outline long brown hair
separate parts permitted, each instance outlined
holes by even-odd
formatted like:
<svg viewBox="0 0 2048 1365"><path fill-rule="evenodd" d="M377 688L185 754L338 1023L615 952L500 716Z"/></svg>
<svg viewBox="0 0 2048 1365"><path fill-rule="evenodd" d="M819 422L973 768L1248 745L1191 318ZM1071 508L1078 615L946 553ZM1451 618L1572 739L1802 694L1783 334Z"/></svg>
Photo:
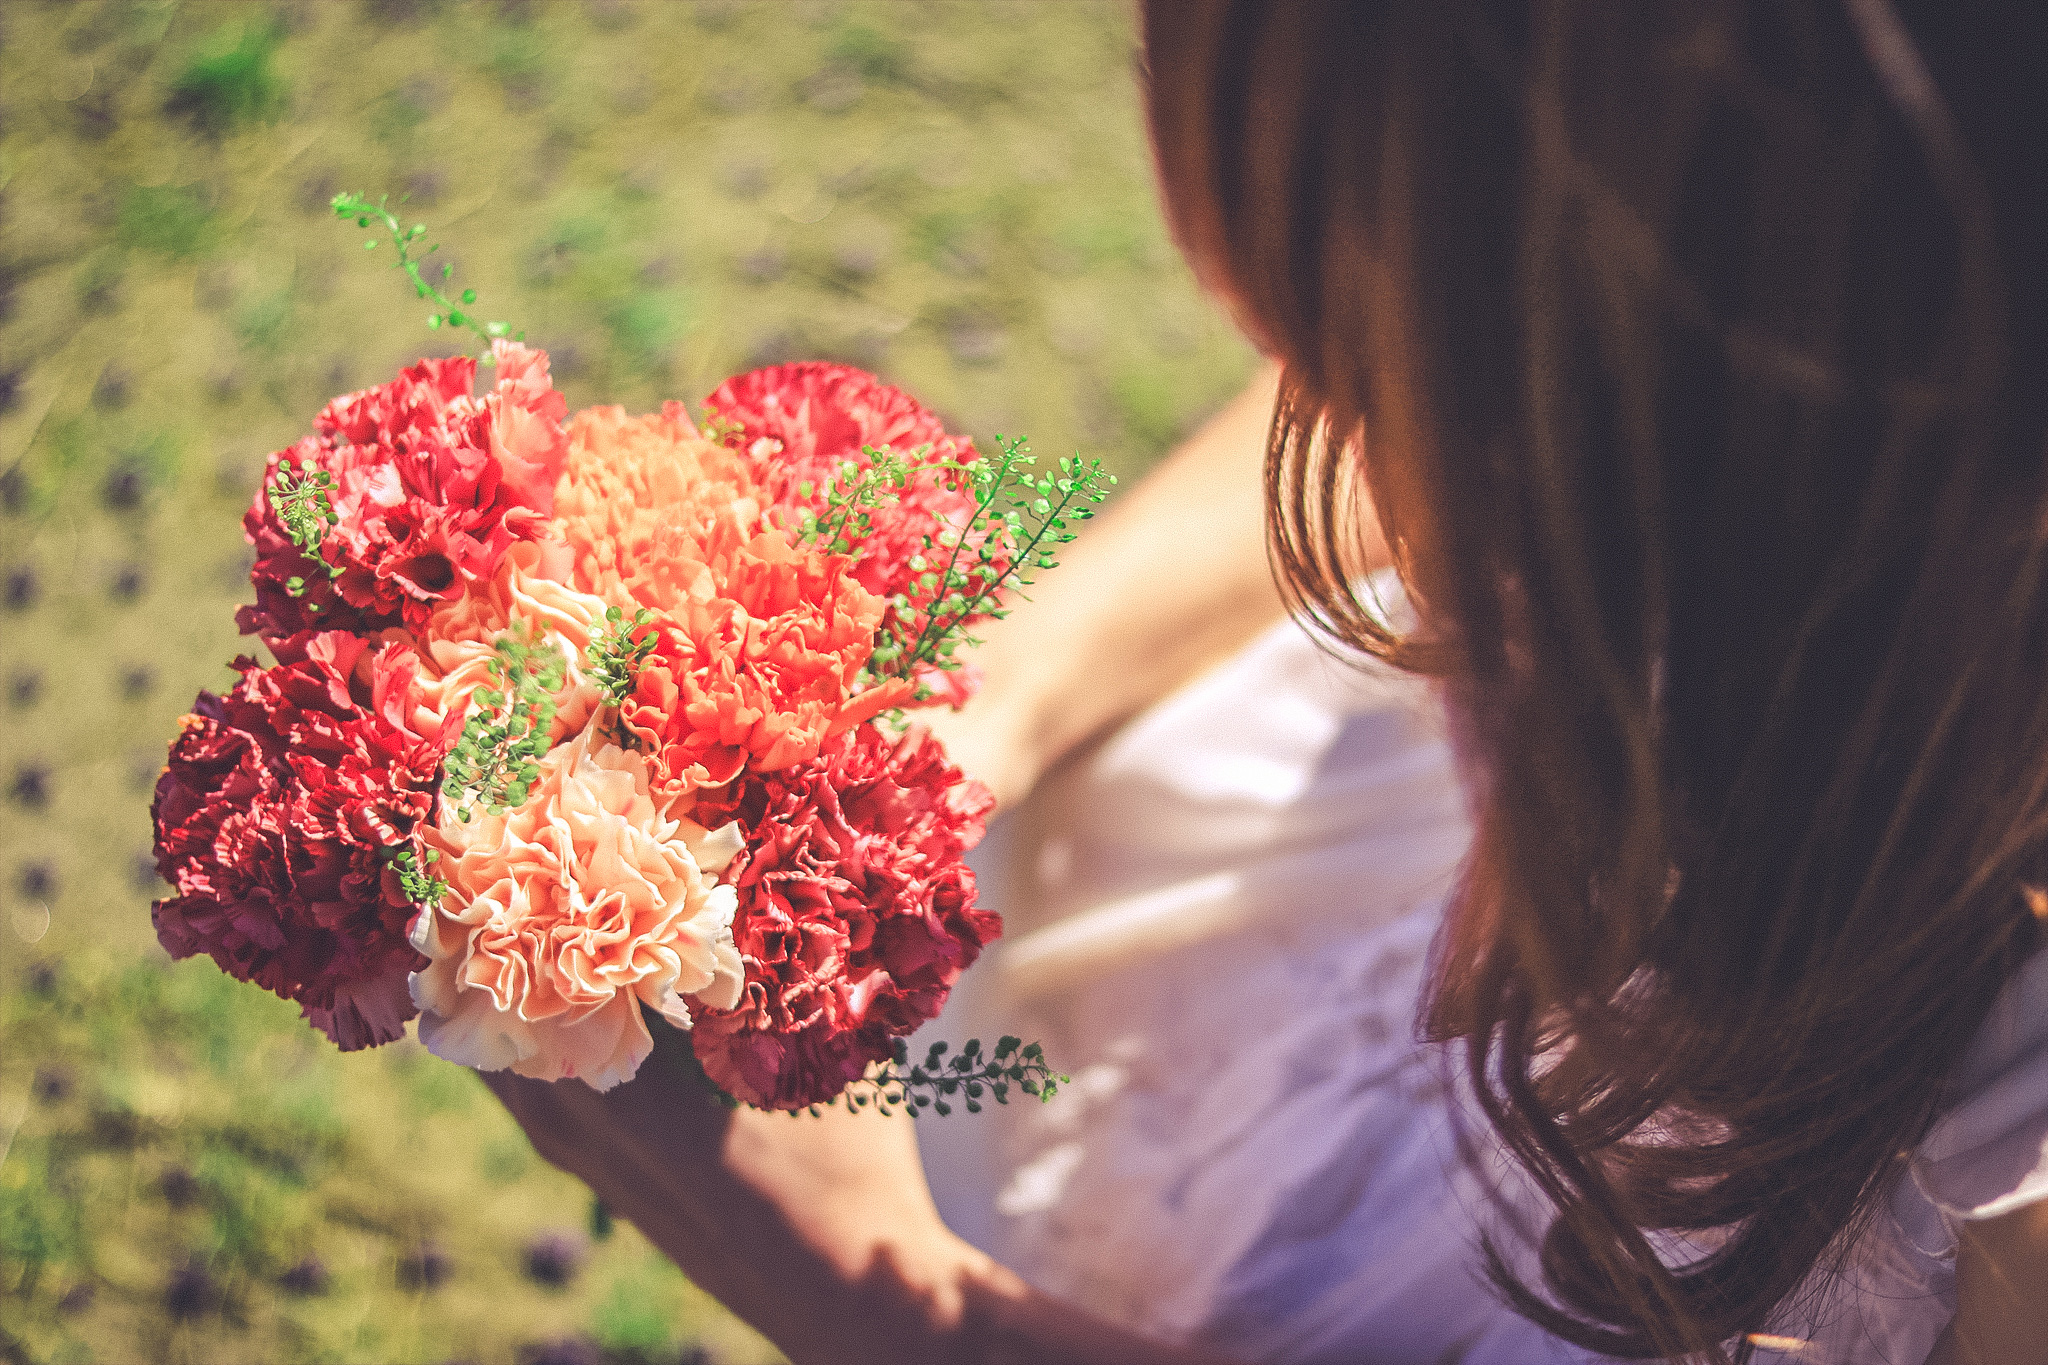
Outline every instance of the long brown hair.
<svg viewBox="0 0 2048 1365"><path fill-rule="evenodd" d="M1169 216L1189 256L1287 370L1267 468L1272 555L1295 600L1338 638L1443 677L1473 796L1476 846L1439 943L1427 1028L1462 1041L1486 1116L1554 1208L1532 1285L1495 1249L1495 1279L1518 1309L1569 1341L1621 1357L1746 1358L1745 1335L1801 1321L1801 1287L1840 1257L1941 1108L1946 1073L2035 943L2048 828L2048 194L2044 5L1870 0L1151 0L1144 17L1150 112ZM1423 624L1398 638L1356 593L1365 516L1377 513Z"/></svg>

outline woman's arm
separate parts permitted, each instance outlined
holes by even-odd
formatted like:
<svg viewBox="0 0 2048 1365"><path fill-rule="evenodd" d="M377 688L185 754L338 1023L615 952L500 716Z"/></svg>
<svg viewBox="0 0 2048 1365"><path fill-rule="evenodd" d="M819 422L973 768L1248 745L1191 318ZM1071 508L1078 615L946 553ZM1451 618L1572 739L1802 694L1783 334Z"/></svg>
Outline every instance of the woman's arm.
<svg viewBox="0 0 2048 1365"><path fill-rule="evenodd" d="M982 692L960 712L923 715L961 766L990 785L1005 806L1028 792L1042 772L1082 741L1136 712L1234 650L1284 613L1265 555L1262 478L1265 441L1277 391L1278 368L1268 363L1240 395L1135 487L1120 495L1006 620L989 624L969 661L986 675Z"/></svg>
<svg viewBox="0 0 2048 1365"><path fill-rule="evenodd" d="M1958 1313L1926 1365L2048 1365L2048 1200L1997 1218L1962 1224L1957 1255Z"/></svg>
<svg viewBox="0 0 2048 1365"><path fill-rule="evenodd" d="M698 1284L767 1336L798 1365L1076 1362L1085 1365L1223 1365L1217 1356L1148 1341L1045 1296L943 1228L919 1166L913 1120L833 1107L818 1118L727 1109L676 1064L677 1039L663 1038L637 1078L601 1095L576 1080L550 1084L492 1072L484 1077L549 1161L584 1179L612 1210L635 1224Z"/></svg>

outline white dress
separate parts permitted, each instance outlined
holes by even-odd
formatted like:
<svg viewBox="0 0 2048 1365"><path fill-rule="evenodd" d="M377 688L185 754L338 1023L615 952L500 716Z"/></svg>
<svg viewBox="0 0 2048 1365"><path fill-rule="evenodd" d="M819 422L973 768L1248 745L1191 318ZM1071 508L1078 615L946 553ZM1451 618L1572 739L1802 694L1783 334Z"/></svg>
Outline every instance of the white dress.
<svg viewBox="0 0 2048 1365"><path fill-rule="evenodd" d="M1514 1316L1484 1286L1475 1240L1519 1203L1513 1171L1469 1147L1477 1133L1447 1050L1414 1040L1424 959L1470 833L1439 714L1423 684L1374 664L1341 662L1287 622L1129 724L1018 816L1000 823L977 856L986 898L1007 916L1007 936L966 976L928 1038L1035 1037L1074 1082L1054 1100L923 1121L919 1135L935 1194L950 1225L1046 1291L1162 1339L1199 1341L1250 1362L1523 1365L1594 1360ZM1953 1313L1954 1224L2048 1197L2048 953L2009 988L1958 1075L1955 1103L1812 1321L1779 1326L1810 1344L1787 1361L1919 1365Z"/></svg>

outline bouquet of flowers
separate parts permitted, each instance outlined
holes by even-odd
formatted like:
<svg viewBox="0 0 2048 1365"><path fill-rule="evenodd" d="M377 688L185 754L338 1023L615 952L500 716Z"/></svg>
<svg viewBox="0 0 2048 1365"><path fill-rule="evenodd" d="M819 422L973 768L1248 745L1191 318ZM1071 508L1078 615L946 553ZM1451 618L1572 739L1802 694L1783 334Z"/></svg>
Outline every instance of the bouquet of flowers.
<svg viewBox="0 0 2048 1365"><path fill-rule="evenodd" d="M392 1042L414 1016L426 1047L465 1065L607 1088L633 1075L652 1049L647 1011L687 1034L706 1076L734 1100L779 1110L814 1107L865 1081L855 1101L922 1108L1054 1089L1042 1052L1011 1037L910 1063L902 1039L937 1014L957 976L1000 931L964 861L993 802L915 719L918 708L964 702L976 680L957 652L1104 495L1100 464L1069 460L1041 476L1019 440L985 455L901 391L839 364L780 365L727 380L705 401L702 427L677 402L647 416L604 405L569 415L546 358L432 283L410 249L424 228L403 228L382 204L342 195L335 210L363 227L382 226L435 325L470 329L485 343L495 382L478 392L476 358L425 359L385 384L332 400L304 439L273 456L245 521L256 601L237 616L276 661L239 658L226 695L202 692L174 741L153 802L158 870L176 891L153 906L158 937L175 958L206 952L226 971L290 999L343 1050Z"/></svg>

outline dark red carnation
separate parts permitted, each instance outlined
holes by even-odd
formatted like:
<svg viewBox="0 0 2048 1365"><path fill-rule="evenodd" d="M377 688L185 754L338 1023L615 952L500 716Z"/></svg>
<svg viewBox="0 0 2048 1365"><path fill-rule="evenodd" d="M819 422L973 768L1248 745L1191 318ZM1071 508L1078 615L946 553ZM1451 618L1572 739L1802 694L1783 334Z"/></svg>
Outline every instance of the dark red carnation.
<svg viewBox="0 0 2048 1365"><path fill-rule="evenodd" d="M444 736L415 732L410 695L418 660L402 645L377 646L340 631L285 642L296 661L265 670L246 658L236 662L242 679L224 698L203 691L173 745L152 806L158 872L178 891L152 907L159 939L175 959L205 951L228 973L292 1000L345 1051L393 1040L413 1013L405 977L425 964L406 939L413 912L387 856L434 815Z"/></svg>
<svg viewBox="0 0 2048 1365"><path fill-rule="evenodd" d="M567 455L564 398L549 385L546 354L501 341L496 386L481 398L472 395L476 363L467 357L422 360L389 383L336 399L317 417L313 434L272 456L243 528L258 553L252 575L258 602L237 614L240 627L269 641L311 630L343 629L364 634L402 623L417 632L437 602L490 575L511 542L534 538L552 510L553 492ZM289 458L298 479L317 469L334 477L331 501L337 519L320 540L317 562L292 541L272 500L280 462Z"/></svg>
<svg viewBox="0 0 2048 1365"><path fill-rule="evenodd" d="M987 789L949 765L938 742L917 727L898 740L864 724L830 742L815 761L768 773L747 772L728 787L702 791L690 818L712 827L738 819L747 843L725 874L739 895L733 935L747 973L741 999L731 1011L698 1010L692 1037L697 1056L713 1080L735 1096L759 1106L794 1110L831 1099L872 1062L888 1058L892 1039L912 1032L938 1013L957 977L1001 931L1000 916L975 906L975 880L962 855L980 839L993 799Z"/></svg>
<svg viewBox="0 0 2048 1365"><path fill-rule="evenodd" d="M872 467L864 447L888 448L902 456L928 445L925 462L965 464L977 458L971 439L947 434L938 418L907 394L856 368L824 362L804 362L760 369L727 380L704 401L708 413L728 427L727 442L746 454L764 494L770 518L788 530L803 510L824 511L827 486L843 462ZM896 504L873 510L871 530L858 545L855 578L871 592L893 602L899 595L910 600L908 610L892 608L901 634L916 636L939 589L919 581L949 551L941 537L968 529L977 498L966 476L937 470L914 476ZM975 678L928 668L918 679L932 689L934 700L958 706L972 693ZM979 534L969 536L959 564L970 565Z"/></svg>

